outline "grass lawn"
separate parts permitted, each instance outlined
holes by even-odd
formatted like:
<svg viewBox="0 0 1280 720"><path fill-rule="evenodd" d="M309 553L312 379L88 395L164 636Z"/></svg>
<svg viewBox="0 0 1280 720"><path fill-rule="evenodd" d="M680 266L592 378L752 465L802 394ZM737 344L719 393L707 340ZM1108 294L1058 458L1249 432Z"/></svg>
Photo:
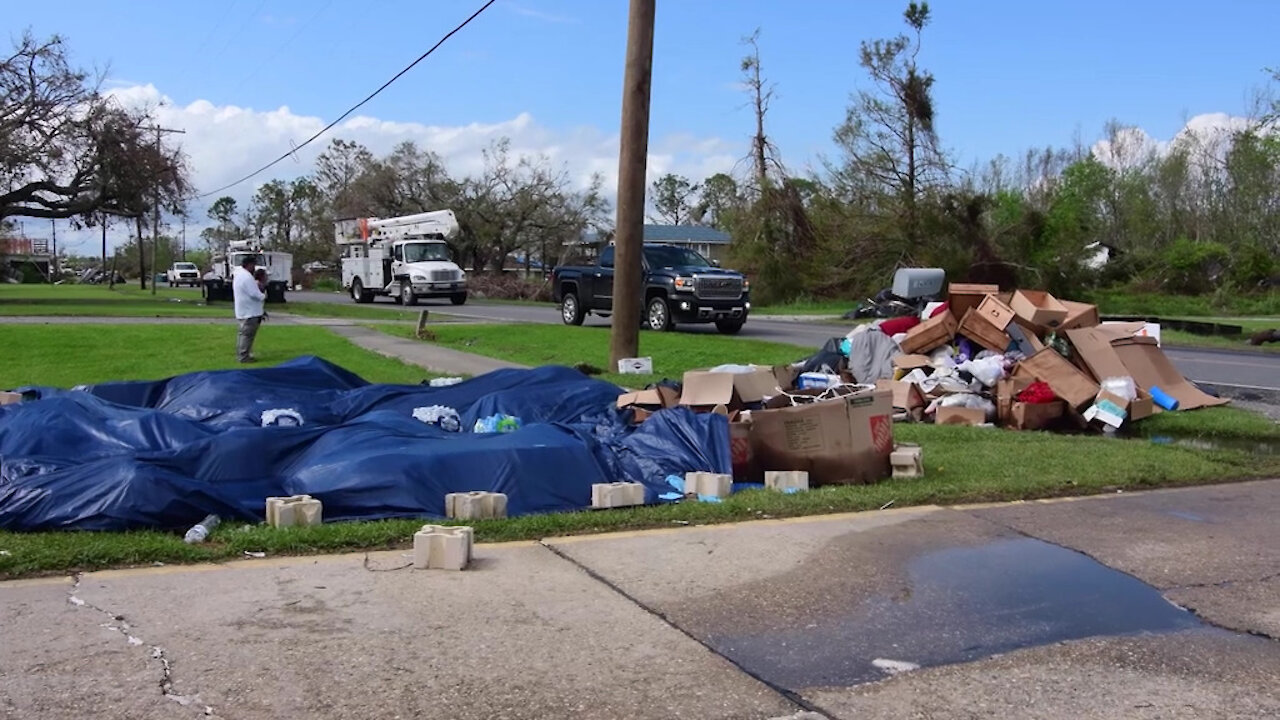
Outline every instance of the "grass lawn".
<svg viewBox="0 0 1280 720"><path fill-rule="evenodd" d="M1215 316L1222 318L1261 316L1280 316L1280 291L1244 295L1235 293L1216 295L1188 296L1133 292L1126 290L1105 290L1092 292L1081 298L1067 298L1097 304L1101 312L1105 314L1200 318Z"/></svg>
<svg viewBox="0 0 1280 720"><path fill-rule="evenodd" d="M5 342L0 343L0 388L39 385L62 387L116 380L158 379L188 372L245 367L236 363L234 354L236 331L235 325L66 325L13 325L3 328ZM342 366L371 381L415 384L431 374L422 369L365 350L323 328L273 325L268 321L260 331L253 350L262 365L271 365L303 355L315 355Z"/></svg>
<svg viewBox="0 0 1280 720"><path fill-rule="evenodd" d="M822 315L839 316L857 307L859 300L849 299L845 300L799 300L787 303L772 305L753 305L751 314L756 316L765 315Z"/></svg>
<svg viewBox="0 0 1280 720"><path fill-rule="evenodd" d="M1258 456L1236 450L1206 451L1163 445L1145 441L943 426L897 425L896 439L924 446L925 478L859 486L828 487L790 495L758 490L737 493L721 503L694 502L604 511L582 511L473 522L479 541L500 541L650 527L670 527L674 523L698 524L876 509L890 502L897 506L1025 499L1216 482L1231 479L1280 476L1280 455ZM407 547L423 518L357 523L336 523L310 528L275 529L232 522L219 527L205 545L186 546L178 533L143 531L123 533L56 532L0 534L0 578L163 562L174 563L235 558L250 550L277 555Z"/></svg>
<svg viewBox="0 0 1280 720"><path fill-rule="evenodd" d="M610 327L601 327L525 324L477 324L473 325L432 326L438 344L468 352L531 366L554 364L572 366L579 363L587 363L602 370L608 370ZM607 372L596 377L627 387L638 388L665 378L679 380L687 370L733 363L772 365L793 362L812 354L814 349L786 344L705 334L657 333L642 331L640 337L640 355L653 357L654 375L624 375ZM378 326L378 330L408 338L413 338L414 327Z"/></svg>

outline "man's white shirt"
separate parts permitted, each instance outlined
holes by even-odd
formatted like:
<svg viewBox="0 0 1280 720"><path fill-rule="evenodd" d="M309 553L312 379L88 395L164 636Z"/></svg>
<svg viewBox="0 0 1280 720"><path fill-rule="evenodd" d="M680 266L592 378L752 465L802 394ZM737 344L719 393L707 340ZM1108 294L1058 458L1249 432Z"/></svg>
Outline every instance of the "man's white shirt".
<svg viewBox="0 0 1280 720"><path fill-rule="evenodd" d="M233 272L233 287L235 318L240 320L263 315L265 295L258 285L252 274L243 267L236 267Z"/></svg>

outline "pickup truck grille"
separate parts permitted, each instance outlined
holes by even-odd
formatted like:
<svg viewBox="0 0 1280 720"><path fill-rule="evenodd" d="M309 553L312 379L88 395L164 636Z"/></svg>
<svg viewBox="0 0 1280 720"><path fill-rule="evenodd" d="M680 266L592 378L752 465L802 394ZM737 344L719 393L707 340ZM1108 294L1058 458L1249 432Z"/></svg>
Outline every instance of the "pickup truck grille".
<svg viewBox="0 0 1280 720"><path fill-rule="evenodd" d="M451 270L432 270L429 276L431 282L442 282L459 280L457 271Z"/></svg>
<svg viewBox="0 0 1280 720"><path fill-rule="evenodd" d="M700 299L738 299L743 294L742 279L730 277L704 277L700 276L695 278L694 295Z"/></svg>

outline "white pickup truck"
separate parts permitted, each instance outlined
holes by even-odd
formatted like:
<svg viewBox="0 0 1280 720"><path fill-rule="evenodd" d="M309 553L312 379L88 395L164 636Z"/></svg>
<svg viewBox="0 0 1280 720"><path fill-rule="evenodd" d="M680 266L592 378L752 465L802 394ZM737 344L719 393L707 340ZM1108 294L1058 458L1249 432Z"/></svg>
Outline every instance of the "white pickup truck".
<svg viewBox="0 0 1280 720"><path fill-rule="evenodd" d="M170 287L176 287L180 285L188 285L195 288L201 284L201 275L199 269L196 264L189 262L174 262L167 274L167 279Z"/></svg>

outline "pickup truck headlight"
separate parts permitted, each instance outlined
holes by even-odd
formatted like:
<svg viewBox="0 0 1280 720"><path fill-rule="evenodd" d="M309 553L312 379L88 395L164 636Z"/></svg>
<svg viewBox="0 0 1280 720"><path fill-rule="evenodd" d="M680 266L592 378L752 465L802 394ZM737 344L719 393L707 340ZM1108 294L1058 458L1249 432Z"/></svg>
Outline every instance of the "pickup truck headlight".
<svg viewBox="0 0 1280 720"><path fill-rule="evenodd" d="M415 274L411 276L412 282L419 282L419 283L428 281L427 276Z"/></svg>
<svg viewBox="0 0 1280 720"><path fill-rule="evenodd" d="M748 279L744 278L742 287L744 291L749 291L750 287L750 282Z"/></svg>
<svg viewBox="0 0 1280 720"><path fill-rule="evenodd" d="M694 277L677 276L674 281L674 287L678 290L686 290L691 291L694 286Z"/></svg>

